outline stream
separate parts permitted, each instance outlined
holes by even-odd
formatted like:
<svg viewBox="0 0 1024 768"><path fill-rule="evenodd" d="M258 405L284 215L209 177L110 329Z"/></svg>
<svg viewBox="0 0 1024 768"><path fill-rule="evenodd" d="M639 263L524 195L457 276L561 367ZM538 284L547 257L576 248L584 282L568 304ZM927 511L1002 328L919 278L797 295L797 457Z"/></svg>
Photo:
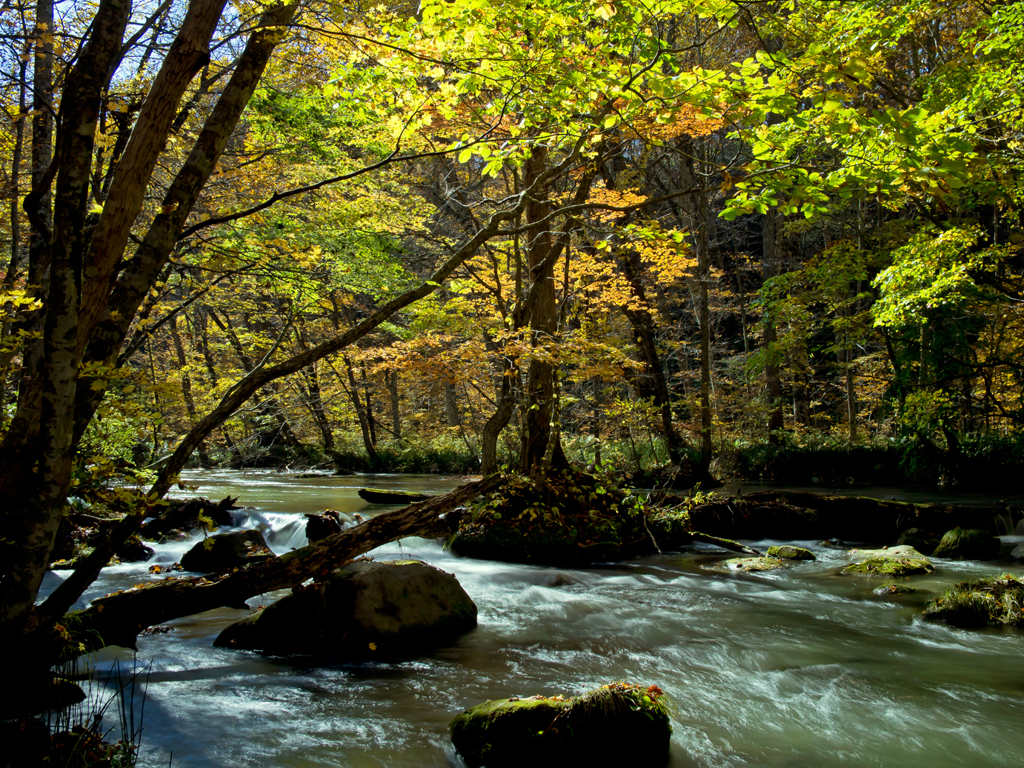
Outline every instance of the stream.
<svg viewBox="0 0 1024 768"><path fill-rule="evenodd" d="M226 608L171 622L168 631L138 638L138 653L110 647L92 658L94 697L110 696L110 669L138 667L146 684L140 766L160 767L322 766L412 768L463 766L448 738L448 723L460 710L489 698L577 692L620 679L659 686L670 696L673 725L671 767L804 766L1018 766L1024 747L1024 632L991 630L968 632L922 621L918 616L926 600L957 580L1024 569L1008 559L993 563L936 561L937 573L906 580L926 592L894 599L874 596L879 580L835 575L852 556L816 542L794 542L815 552L819 559L760 574L732 574L714 567L733 555L702 544L682 552L578 570L457 559L434 542L413 538L371 552L376 559L420 558L456 575L479 608L479 626L452 645L426 656L387 663L317 664L211 647L219 631L248 612ZM303 513L330 509L368 514L395 508L369 505L355 494L363 486L441 493L455 487L461 479L408 475L298 478L271 471L188 471L182 478L211 500L230 494L253 508L237 513L239 526L265 528L269 545L278 553L306 544ZM195 541L157 545L152 561L108 567L83 600L154 578L148 566L176 562ZM51 590L67 572L49 572L43 591ZM269 594L249 601L250 608L275 599Z"/></svg>

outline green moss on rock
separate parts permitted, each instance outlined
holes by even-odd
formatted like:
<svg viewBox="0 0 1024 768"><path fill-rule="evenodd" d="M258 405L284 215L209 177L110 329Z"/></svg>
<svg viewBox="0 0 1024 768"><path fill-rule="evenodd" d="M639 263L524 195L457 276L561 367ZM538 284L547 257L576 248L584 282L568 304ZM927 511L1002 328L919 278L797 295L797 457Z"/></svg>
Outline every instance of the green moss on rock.
<svg viewBox="0 0 1024 768"><path fill-rule="evenodd" d="M726 560L725 565L733 570L748 572L758 572L775 570L783 567L784 562L778 558L774 557L750 557L746 558L737 558Z"/></svg>
<svg viewBox="0 0 1024 768"><path fill-rule="evenodd" d="M881 596L890 596L897 595L912 594L920 592L921 590L907 585L894 583L895 584L886 584L874 589L874 594Z"/></svg>
<svg viewBox="0 0 1024 768"><path fill-rule="evenodd" d="M539 484L527 477L509 476L499 489L475 501L449 545L453 552L463 556L514 562L567 565L625 559L655 549L644 523L644 515L637 500L599 478L565 469L548 477L545 483Z"/></svg>
<svg viewBox="0 0 1024 768"><path fill-rule="evenodd" d="M986 578L958 583L930 602L924 613L927 619L940 620L960 628L975 628L993 625L1024 627L1024 578L1007 573L997 578Z"/></svg>
<svg viewBox="0 0 1024 768"><path fill-rule="evenodd" d="M619 682L607 685L583 695L567 699L561 696L494 700L477 705L458 715L450 724L453 744L469 765L493 768L519 767L530 763L611 765L617 762L632 764L658 765L666 762L671 732L670 718L660 689Z"/></svg>
<svg viewBox="0 0 1024 768"><path fill-rule="evenodd" d="M931 573L935 570L928 559L911 547L902 545L893 548L876 550L853 550L861 559L844 567L841 571L845 574L898 577Z"/></svg>
<svg viewBox="0 0 1024 768"><path fill-rule="evenodd" d="M999 540L987 532L977 529L966 529L958 527L945 533L934 551L932 556L950 559L961 559L990 560L995 559L999 556L1000 550Z"/></svg>
<svg viewBox="0 0 1024 768"><path fill-rule="evenodd" d="M815 556L809 549L788 545L782 545L780 546L771 546L767 551L767 556L788 560L816 560Z"/></svg>

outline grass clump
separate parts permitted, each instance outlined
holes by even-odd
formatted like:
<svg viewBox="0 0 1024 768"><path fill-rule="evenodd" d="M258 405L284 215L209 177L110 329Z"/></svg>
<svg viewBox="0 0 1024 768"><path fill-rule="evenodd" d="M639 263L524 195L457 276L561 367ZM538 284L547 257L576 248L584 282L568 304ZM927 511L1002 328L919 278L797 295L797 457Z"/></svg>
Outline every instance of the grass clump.
<svg viewBox="0 0 1024 768"><path fill-rule="evenodd" d="M1024 578L1006 573L997 578L984 578L958 583L936 598L926 608L924 614L927 619L944 621L950 625L962 628L978 628L986 626L1003 626L1024 627Z"/></svg>

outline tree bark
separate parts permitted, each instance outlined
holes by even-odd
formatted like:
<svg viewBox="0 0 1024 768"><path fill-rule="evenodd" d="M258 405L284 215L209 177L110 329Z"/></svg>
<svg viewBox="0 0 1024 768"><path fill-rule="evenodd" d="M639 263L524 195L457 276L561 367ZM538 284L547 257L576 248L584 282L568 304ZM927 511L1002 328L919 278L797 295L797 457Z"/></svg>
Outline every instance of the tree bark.
<svg viewBox="0 0 1024 768"><path fill-rule="evenodd" d="M782 404L782 394L781 373L778 361L778 340L775 322L771 314L771 308L767 308L762 320L763 330L764 373L768 408L768 442L775 445L780 444L784 423ZM777 212L773 209L764 215L762 231L763 257L763 269L765 280L779 273L780 263L778 251Z"/></svg>
<svg viewBox="0 0 1024 768"><path fill-rule="evenodd" d="M191 378L187 370L188 362L185 352L183 343L177 327L177 316L170 320L168 326L180 371L182 395L191 424L197 420L197 413L193 396ZM201 465L206 468L212 465L204 444L198 447Z"/></svg>
<svg viewBox="0 0 1024 768"><path fill-rule="evenodd" d="M549 273L542 271L552 246L550 225L542 224L529 229L525 237L527 267L536 286L536 300L529 317L531 346L536 353L529 362L527 373L527 387L521 455L521 469L524 473L534 475L541 470L551 433L551 419L555 386L554 367L542 348L553 343L557 332L557 322L554 280ZM550 206L546 199L547 189L539 189L531 194L525 210L525 219L528 226L544 219L550 212ZM546 148L537 146L524 166L524 184L530 188L542 174L547 161Z"/></svg>
<svg viewBox="0 0 1024 768"><path fill-rule="evenodd" d="M662 433L665 438L671 461L679 465L684 459L685 443L674 427L670 397L663 366L656 346L654 322L649 310L632 308L624 304L623 311L632 326L634 339L645 367L643 372L630 377L630 383L644 399L652 398L661 418ZM622 264L633 294L643 305L647 306L647 296L640 277L641 266L639 256L636 251L628 250L624 253Z"/></svg>
<svg viewBox="0 0 1024 768"><path fill-rule="evenodd" d="M30 616L57 530L71 476L73 424L72 418L80 359L76 351L86 207L98 109L109 69L118 56L130 9L128 0L102 0L96 14L91 36L67 79L61 106L62 122L50 255L50 281L43 332L42 367L38 372L43 390L36 450L22 450L26 456L14 468L26 470L18 477L7 467L0 488L8 504L8 535L19 544L8 551L0 585L0 620L6 632L18 632Z"/></svg>
<svg viewBox="0 0 1024 768"><path fill-rule="evenodd" d="M277 45L283 40L285 25L290 23L297 9L297 4L273 5L263 13L255 30L251 35L228 83L206 121L188 157L164 197L161 212L154 219L135 253L121 272L87 342L85 360L103 366L113 366L140 306L164 268L187 218L222 154ZM90 421L104 394L106 381L97 377L96 386L81 394L76 403L76 441Z"/></svg>
<svg viewBox="0 0 1024 768"><path fill-rule="evenodd" d="M181 28L165 57L150 89L113 176L104 204L104 208L91 239L83 275L82 310L79 327L79 355L84 348L107 303L117 264L122 258L131 230L146 198L145 194L183 95L194 76L209 60L209 43L227 0L190 0Z"/></svg>
<svg viewBox="0 0 1024 768"><path fill-rule="evenodd" d="M392 370L388 372L388 384L390 400L392 426L391 430L395 439L401 439L401 416L398 384L399 378L398 370Z"/></svg>
<svg viewBox="0 0 1024 768"><path fill-rule="evenodd" d="M359 394L359 390L350 359L346 355L344 359L348 380L349 395L356 413L364 446L371 461L375 466L379 461L379 455L374 441L371 434L368 415Z"/></svg>

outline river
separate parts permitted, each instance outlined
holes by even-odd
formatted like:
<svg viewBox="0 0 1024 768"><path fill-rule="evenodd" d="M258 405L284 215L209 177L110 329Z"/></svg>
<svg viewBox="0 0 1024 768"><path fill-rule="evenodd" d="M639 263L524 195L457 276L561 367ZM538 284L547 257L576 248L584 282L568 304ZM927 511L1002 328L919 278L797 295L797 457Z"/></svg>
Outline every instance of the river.
<svg viewBox="0 0 1024 768"><path fill-rule="evenodd" d="M430 540L405 540L372 552L377 559L417 557L455 574L479 607L479 626L455 644L426 656L389 663L315 664L211 647L219 630L248 612L223 609L172 622L168 632L141 637L136 662L147 677L140 765L158 767L324 766L410 768L463 766L448 739L447 724L461 709L487 699L581 691L621 679L660 686L670 697L673 714L672 768L862 766L1018 766L1024 747L1024 631L968 632L924 622L918 616L925 600L955 581L1014 569L1011 563L939 562L937 574L908 580L927 592L894 600L873 595L877 581L835 574L852 556L811 542L795 542L814 550L819 560L760 574L732 574L714 568L729 555L702 544L685 552L584 569L561 569L458 559ZM217 500L229 493L255 508L238 517L242 526L269 525L271 546L279 553L304 544L301 513L333 508L341 512L379 512L355 495L360 485L442 493L458 484L458 478L403 476L297 478L266 471L185 473L185 481L200 486L198 493ZM160 544L152 562L109 567L85 599L152 578L148 565L175 562L192 543ZM93 659L95 697L110 689L105 677L114 664L131 668L132 653L108 648ZM58 571L47 576L49 590L64 574ZM266 596L248 601L251 607L274 599Z"/></svg>

